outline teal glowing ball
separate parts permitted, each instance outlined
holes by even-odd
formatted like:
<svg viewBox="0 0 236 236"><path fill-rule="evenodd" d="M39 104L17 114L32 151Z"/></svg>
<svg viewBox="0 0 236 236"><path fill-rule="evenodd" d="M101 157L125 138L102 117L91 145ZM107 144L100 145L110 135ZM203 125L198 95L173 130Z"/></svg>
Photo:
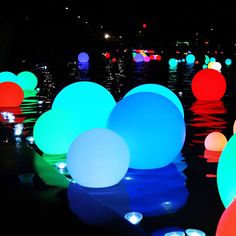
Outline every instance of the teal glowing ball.
<svg viewBox="0 0 236 236"><path fill-rule="evenodd" d="M227 208L236 196L236 143L236 134L234 134L228 141L221 154L220 158L218 162L217 171L217 185L219 194L225 208Z"/></svg>
<svg viewBox="0 0 236 236"><path fill-rule="evenodd" d="M86 81L80 81L71 84L62 89L57 95L54 100L52 105L52 109L59 108L64 110L68 110L74 113L73 122L77 124L80 128L80 133L93 128L105 128L108 116L116 104L115 100L111 93L104 87L94 82Z"/></svg>
<svg viewBox="0 0 236 236"><path fill-rule="evenodd" d="M17 83L21 86L23 90L34 90L36 87L38 83L38 80L35 74L29 71L23 71L17 74Z"/></svg>
<svg viewBox="0 0 236 236"><path fill-rule="evenodd" d="M174 58L170 58L168 62L169 66L172 67L176 67L178 63L178 61Z"/></svg>
<svg viewBox="0 0 236 236"><path fill-rule="evenodd" d="M78 125L69 125L73 119L73 114L67 111L56 109L51 109L42 114L36 121L33 130L33 135L35 142L37 146L43 153L51 155L66 154L70 146L74 139L78 136L79 130Z"/></svg>
<svg viewBox="0 0 236 236"><path fill-rule="evenodd" d="M130 152L131 157L130 168L139 169L147 169L158 168L166 166L174 161L184 145L186 131L184 119L178 108L167 98L159 94L148 92L139 92L126 97L119 101L112 111L108 119L107 127L116 132L127 142Z"/></svg>
<svg viewBox="0 0 236 236"><path fill-rule="evenodd" d="M225 58L225 63L228 67L229 66L232 64L232 60L228 58L226 60Z"/></svg>
<svg viewBox="0 0 236 236"><path fill-rule="evenodd" d="M115 132L111 130L104 128L95 128L97 129L92 129L81 134L75 139L71 145L67 154L67 165L68 171L72 178L80 185L85 187L96 188L110 187L120 182L125 175L127 173L130 161L130 155L128 147L125 141Z"/></svg>
<svg viewBox="0 0 236 236"><path fill-rule="evenodd" d="M12 82L16 83L16 78L17 78L15 74L11 72L7 71L2 71L4 72L0 72L0 83L5 82Z"/></svg>
<svg viewBox="0 0 236 236"><path fill-rule="evenodd" d="M156 84L144 84L135 87L126 93L124 97L126 97L132 94L134 94L140 92L152 92L163 96L167 98L175 104L179 110L183 117L184 117L184 110L181 102L175 93L173 92L168 88L164 86Z"/></svg>
<svg viewBox="0 0 236 236"><path fill-rule="evenodd" d="M195 56L192 54L188 54L186 57L186 63L189 64L193 64L195 61Z"/></svg>

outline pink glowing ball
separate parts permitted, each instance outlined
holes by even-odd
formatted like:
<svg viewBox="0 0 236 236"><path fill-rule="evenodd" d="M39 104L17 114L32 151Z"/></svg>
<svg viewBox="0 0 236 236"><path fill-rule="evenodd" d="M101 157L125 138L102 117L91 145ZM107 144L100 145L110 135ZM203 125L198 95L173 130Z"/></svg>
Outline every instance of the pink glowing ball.
<svg viewBox="0 0 236 236"><path fill-rule="evenodd" d="M206 149L210 151L222 151L225 146L227 142L227 139L224 134L223 134L219 132L211 132L213 133L209 133L205 139L204 144Z"/></svg>

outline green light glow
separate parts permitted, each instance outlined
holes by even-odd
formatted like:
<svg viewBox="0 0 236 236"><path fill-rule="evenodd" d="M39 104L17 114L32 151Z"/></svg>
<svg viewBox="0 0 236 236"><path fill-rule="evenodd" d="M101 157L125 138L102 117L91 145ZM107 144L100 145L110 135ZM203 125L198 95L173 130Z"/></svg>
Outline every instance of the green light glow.
<svg viewBox="0 0 236 236"><path fill-rule="evenodd" d="M37 77L31 72L29 71L23 71L18 74L17 75L17 80L16 78L17 84L19 84L22 88L24 90L34 90L36 88L38 81Z"/></svg>

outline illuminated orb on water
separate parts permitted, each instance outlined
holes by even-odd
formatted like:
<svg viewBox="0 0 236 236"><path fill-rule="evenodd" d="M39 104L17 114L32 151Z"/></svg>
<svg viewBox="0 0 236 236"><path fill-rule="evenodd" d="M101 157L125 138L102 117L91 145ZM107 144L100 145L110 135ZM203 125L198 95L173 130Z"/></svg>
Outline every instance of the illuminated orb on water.
<svg viewBox="0 0 236 236"><path fill-rule="evenodd" d="M89 60L89 56L86 52L82 52L78 54L78 62L85 63L87 63Z"/></svg>
<svg viewBox="0 0 236 236"><path fill-rule="evenodd" d="M193 64L195 61L195 56L192 54L188 54L186 57L186 63L191 64Z"/></svg>
<svg viewBox="0 0 236 236"><path fill-rule="evenodd" d="M214 69L208 69L210 68L206 69L203 69L197 72L193 77L191 87L193 94L198 100L202 100L213 101L220 100L224 95L226 91L226 81L223 75L218 71Z"/></svg>
<svg viewBox="0 0 236 236"><path fill-rule="evenodd" d="M236 200L233 200L231 204L226 208L221 216L217 226L216 233L217 236L231 236L235 235L235 228L236 210Z"/></svg>
<svg viewBox="0 0 236 236"><path fill-rule="evenodd" d="M114 107L116 103L115 99L109 91L104 87L94 82L86 81L80 81L71 84L62 89L57 95L54 100L52 104L52 109L59 108L59 109L68 110L74 113L73 121L80 127L80 133L92 128L105 128L106 126L107 119L111 111Z"/></svg>
<svg viewBox="0 0 236 236"><path fill-rule="evenodd" d="M125 175L128 169L130 161L130 155L128 147L125 141L118 134L111 130L104 128L95 128L97 129L92 129L81 134L75 139L71 145L67 154L67 165L68 171L72 178L80 185L86 187L96 188L100 188L112 186L120 182L120 181Z"/></svg>
<svg viewBox="0 0 236 236"><path fill-rule="evenodd" d="M204 143L206 149L212 151L222 151L225 146L227 142L227 139L224 134L223 134L219 132L210 132L206 137Z"/></svg>
<svg viewBox="0 0 236 236"><path fill-rule="evenodd" d="M24 97L24 93L21 87L17 84L13 82L4 82L0 83L0 107L18 107L22 104Z"/></svg>
<svg viewBox="0 0 236 236"><path fill-rule="evenodd" d="M62 154L66 154L72 142L77 136L79 132L79 125L71 125L71 120L73 119L72 114L67 111L56 109L51 109L42 114L36 121L33 130L33 135L35 142L37 146L43 153L53 155Z"/></svg>
<svg viewBox="0 0 236 236"><path fill-rule="evenodd" d="M181 102L177 96L173 91L168 88L164 86L157 84L143 84L138 86L137 86L132 89L126 93L124 97L126 97L132 94L134 94L140 92L152 92L163 96L167 98L175 104L179 110L183 117L184 117L184 110Z"/></svg>
<svg viewBox="0 0 236 236"><path fill-rule="evenodd" d="M229 66L232 64L232 60L228 58L226 60L225 58L225 63L228 67Z"/></svg>
<svg viewBox="0 0 236 236"><path fill-rule="evenodd" d="M176 67L178 63L178 61L174 58L170 58L168 62L169 66L172 67Z"/></svg>
<svg viewBox="0 0 236 236"><path fill-rule="evenodd" d="M130 222L131 223L135 225L139 224L143 217L143 215L139 212L129 212L125 214L124 218Z"/></svg>
<svg viewBox="0 0 236 236"><path fill-rule="evenodd" d="M4 71L0 72L0 83L5 82L12 82L16 83L16 78L17 78L15 74L9 71Z"/></svg>
<svg viewBox="0 0 236 236"><path fill-rule="evenodd" d="M118 133L127 143L129 147L131 158L130 167L136 169L148 169L164 167L172 162L180 152L185 140L185 123L182 115L176 106L167 98L159 94L148 92L140 92L128 96L119 101L112 111L108 119L107 127Z"/></svg>
<svg viewBox="0 0 236 236"><path fill-rule="evenodd" d="M143 62L144 60L144 58L142 54L138 53L134 56L133 60L134 58L134 61L138 63L139 62Z"/></svg>
<svg viewBox="0 0 236 236"><path fill-rule="evenodd" d="M217 185L219 194L225 208L229 206L229 205L236 196L236 180L235 182L236 176L236 157L235 159L236 153L236 134L235 134L231 136L231 137L224 148L219 159L217 169Z"/></svg>
<svg viewBox="0 0 236 236"><path fill-rule="evenodd" d="M21 86L23 90L34 90L36 87L38 83L38 80L35 74L29 71L23 71L17 74L17 83Z"/></svg>

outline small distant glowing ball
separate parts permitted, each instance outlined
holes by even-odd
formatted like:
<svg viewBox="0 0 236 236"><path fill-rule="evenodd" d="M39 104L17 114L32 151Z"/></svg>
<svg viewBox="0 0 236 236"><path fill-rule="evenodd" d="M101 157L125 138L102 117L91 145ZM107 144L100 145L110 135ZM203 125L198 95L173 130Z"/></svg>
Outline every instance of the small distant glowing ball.
<svg viewBox="0 0 236 236"><path fill-rule="evenodd" d="M149 83L151 84L143 84L135 87L126 93L124 97L126 97L132 94L134 94L140 92L150 92L158 94L163 96L167 98L175 104L179 110L183 117L184 117L184 110L181 102L177 96L173 91L168 88L164 86L157 84L153 84Z"/></svg>
<svg viewBox="0 0 236 236"><path fill-rule="evenodd" d="M216 71L221 71L222 66L220 62L211 62L208 64L208 68L218 70Z"/></svg>
<svg viewBox="0 0 236 236"><path fill-rule="evenodd" d="M226 81L222 73L214 69L208 69L210 68L206 69L203 69L197 72L194 76L192 80L191 88L194 96L199 100L203 100L212 101L220 100L224 95L226 91Z"/></svg>
<svg viewBox="0 0 236 236"><path fill-rule="evenodd" d="M111 111L117 103L111 93L104 87L94 82L86 81L80 81L71 84L62 89L57 95L54 100L52 104L52 109L59 109L68 110L74 113L73 121L77 123L80 129L80 133L93 128L105 128L108 117Z"/></svg>
<svg viewBox="0 0 236 236"><path fill-rule="evenodd" d="M196 229L186 229L186 231L185 231L187 236L206 236L206 235L203 231Z"/></svg>
<svg viewBox="0 0 236 236"><path fill-rule="evenodd" d="M67 165L68 171L72 178L80 185L85 187L96 188L100 188L112 186L120 182L125 175L128 169L130 161L130 155L128 147L125 141L118 134L111 130L104 128L95 128L97 129L92 129L81 134L75 139L71 145L67 154Z"/></svg>
<svg viewBox="0 0 236 236"><path fill-rule="evenodd" d="M130 152L131 158L130 167L136 169L150 169L163 167L173 162L176 157L180 152L184 143L185 137L185 123L182 115L174 103L164 96L155 93L147 92L140 92L128 96L119 101L112 111L108 119L107 127L118 133L127 142Z"/></svg>
<svg viewBox="0 0 236 236"><path fill-rule="evenodd" d="M78 54L78 62L85 63L87 63L89 60L89 56L86 52L82 52Z"/></svg>
<svg viewBox="0 0 236 236"><path fill-rule="evenodd" d="M13 82L4 82L0 83L0 107L18 107L22 104L24 97L24 93L21 87L17 84Z"/></svg>
<svg viewBox="0 0 236 236"><path fill-rule="evenodd" d="M143 23L142 27L145 28L147 28L147 24L145 23Z"/></svg>
<svg viewBox="0 0 236 236"><path fill-rule="evenodd" d="M235 235L235 228L236 210L236 200L233 200L231 204L226 208L221 216L217 226L216 232L216 236L231 236Z"/></svg>
<svg viewBox="0 0 236 236"><path fill-rule="evenodd" d="M111 55L109 52L106 52L105 54L105 58L108 59L110 59Z"/></svg>
<svg viewBox="0 0 236 236"><path fill-rule="evenodd" d="M16 80L18 84L22 87L23 90L34 90L36 87L38 83L38 80L35 74L29 71L23 71L18 74L17 75L17 80Z"/></svg>
<svg viewBox="0 0 236 236"><path fill-rule="evenodd" d="M114 63L118 60L114 57L112 59L113 64Z"/></svg>
<svg viewBox="0 0 236 236"><path fill-rule="evenodd" d="M149 56L145 56L143 60L145 61L143 62L150 62L150 57Z"/></svg>
<svg viewBox="0 0 236 236"><path fill-rule="evenodd" d="M235 134L236 132L236 121L235 119L233 126L233 134Z"/></svg>
<svg viewBox="0 0 236 236"><path fill-rule="evenodd" d="M2 71L4 72L0 72L0 83L5 82L15 82L16 84L16 75L14 73L7 71Z"/></svg>
<svg viewBox="0 0 236 236"><path fill-rule="evenodd" d="M212 132L206 136L204 143L206 149L210 151L222 151L225 146L227 143L227 139L224 134L223 134L219 132Z"/></svg>
<svg viewBox="0 0 236 236"><path fill-rule="evenodd" d="M176 67L178 63L178 61L174 58L170 58L168 62L169 66L172 67Z"/></svg>
<svg viewBox="0 0 236 236"><path fill-rule="evenodd" d="M143 217L143 215L139 212L129 212L125 214L124 218L130 222L131 223L135 225L139 224Z"/></svg>
<svg viewBox="0 0 236 236"><path fill-rule="evenodd" d="M186 63L191 64L193 64L195 61L195 56L192 54L188 54L186 57Z"/></svg>
<svg viewBox="0 0 236 236"><path fill-rule="evenodd" d="M204 69L208 68L208 65L205 64L201 67Z"/></svg>
<svg viewBox="0 0 236 236"><path fill-rule="evenodd" d="M232 60L228 58L225 60L225 64L228 66L230 66L232 64Z"/></svg>
<svg viewBox="0 0 236 236"><path fill-rule="evenodd" d="M209 59L209 62L216 62L216 58L212 57Z"/></svg>
<svg viewBox="0 0 236 236"><path fill-rule="evenodd" d="M225 208L229 206L229 205L236 196L236 180L235 182L236 176L236 157L235 159L236 153L236 134L233 134L227 143L221 154L220 158L218 162L217 171L217 185L219 194Z"/></svg>
<svg viewBox="0 0 236 236"><path fill-rule="evenodd" d="M79 125L72 125L74 126L69 125L72 119L73 119L73 115L67 111L56 109L51 109L42 114L37 120L33 128L33 135L35 142L37 146L43 153L51 155L66 154L70 146L74 139L78 136L79 132Z"/></svg>
<svg viewBox="0 0 236 236"><path fill-rule="evenodd" d="M143 62L144 60L144 58L142 54L138 53L134 56L133 60L134 58L134 61L138 63L139 62Z"/></svg>

